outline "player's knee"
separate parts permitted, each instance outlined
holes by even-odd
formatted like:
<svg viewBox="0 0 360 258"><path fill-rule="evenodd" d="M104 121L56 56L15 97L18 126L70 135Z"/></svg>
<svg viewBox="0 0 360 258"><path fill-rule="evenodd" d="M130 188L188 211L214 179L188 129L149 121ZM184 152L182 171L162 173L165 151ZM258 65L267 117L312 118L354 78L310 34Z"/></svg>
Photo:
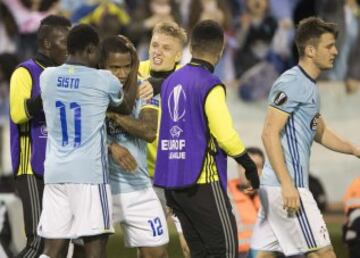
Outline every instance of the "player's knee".
<svg viewBox="0 0 360 258"><path fill-rule="evenodd" d="M256 258L276 258L276 254L272 252L262 251L258 251L256 254Z"/></svg>
<svg viewBox="0 0 360 258"><path fill-rule="evenodd" d="M313 252L307 254L306 257L309 258L319 258L317 257L326 258L336 258L335 252L334 251L332 247L333 246L327 246L329 247L325 247Z"/></svg>
<svg viewBox="0 0 360 258"><path fill-rule="evenodd" d="M165 246L160 246L162 247L145 247L139 248L139 258L167 258L168 256Z"/></svg>

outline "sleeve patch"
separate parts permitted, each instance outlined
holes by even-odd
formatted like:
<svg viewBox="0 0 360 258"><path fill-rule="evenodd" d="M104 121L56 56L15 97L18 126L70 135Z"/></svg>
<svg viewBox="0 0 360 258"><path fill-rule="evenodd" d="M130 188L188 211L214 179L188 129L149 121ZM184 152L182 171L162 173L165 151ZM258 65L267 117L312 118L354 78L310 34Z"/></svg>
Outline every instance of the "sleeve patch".
<svg viewBox="0 0 360 258"><path fill-rule="evenodd" d="M145 103L145 105L152 105L158 107L159 107L159 100L154 98L149 99L151 100L146 100Z"/></svg>
<svg viewBox="0 0 360 258"><path fill-rule="evenodd" d="M274 103L275 105L280 106L284 104L288 99L287 95L283 92L282 91L276 94L278 95L275 96Z"/></svg>

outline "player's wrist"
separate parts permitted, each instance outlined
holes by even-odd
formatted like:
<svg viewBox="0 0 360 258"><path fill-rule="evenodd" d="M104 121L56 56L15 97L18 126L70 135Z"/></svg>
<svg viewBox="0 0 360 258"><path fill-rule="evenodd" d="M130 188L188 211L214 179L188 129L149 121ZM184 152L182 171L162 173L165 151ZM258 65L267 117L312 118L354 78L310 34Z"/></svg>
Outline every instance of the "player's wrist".
<svg viewBox="0 0 360 258"><path fill-rule="evenodd" d="M109 142L107 145L108 147L108 151L111 155L112 151L112 147L114 146L114 143L113 142Z"/></svg>
<svg viewBox="0 0 360 258"><path fill-rule="evenodd" d="M289 178L285 178L281 180L279 180L280 182L281 187L284 188L294 187L294 185L291 179Z"/></svg>
<svg viewBox="0 0 360 258"><path fill-rule="evenodd" d="M351 150L351 154L357 157L360 157L360 147L359 147L352 145Z"/></svg>

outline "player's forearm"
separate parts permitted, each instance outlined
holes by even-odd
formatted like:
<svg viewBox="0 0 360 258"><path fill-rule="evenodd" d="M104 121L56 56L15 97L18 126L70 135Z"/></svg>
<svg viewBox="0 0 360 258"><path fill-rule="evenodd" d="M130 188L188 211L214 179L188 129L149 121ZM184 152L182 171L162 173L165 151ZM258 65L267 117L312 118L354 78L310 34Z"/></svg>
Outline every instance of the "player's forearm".
<svg viewBox="0 0 360 258"><path fill-rule="evenodd" d="M108 110L119 114L127 115L130 115L133 109L136 97L137 89L137 87L133 86L134 87L129 87L129 89L124 89L124 97L122 103L118 106L110 106Z"/></svg>
<svg viewBox="0 0 360 258"><path fill-rule="evenodd" d="M135 137L137 137L144 140L148 142L152 142L155 140L156 136L156 126L155 128L152 126L147 122L142 119L135 119L135 118L131 116L127 116L119 115L115 115L110 118L117 124L125 131L129 134Z"/></svg>
<svg viewBox="0 0 360 258"><path fill-rule="evenodd" d="M280 136L278 132L271 131L266 128L265 128L262 134L262 139L266 152L267 155L271 165L275 172L281 185L289 184L293 184L292 180L286 167L285 162L284 155L282 150Z"/></svg>
<svg viewBox="0 0 360 258"><path fill-rule="evenodd" d="M316 141L325 147L331 150L342 153L349 154L354 154L354 152L355 146L348 141L340 137L330 129L329 128L325 128L321 136L322 137L317 138Z"/></svg>
<svg viewBox="0 0 360 258"><path fill-rule="evenodd" d="M25 105L26 112L28 116L28 117L32 118L42 114L43 110L42 100L40 94L39 96L32 98L26 100Z"/></svg>

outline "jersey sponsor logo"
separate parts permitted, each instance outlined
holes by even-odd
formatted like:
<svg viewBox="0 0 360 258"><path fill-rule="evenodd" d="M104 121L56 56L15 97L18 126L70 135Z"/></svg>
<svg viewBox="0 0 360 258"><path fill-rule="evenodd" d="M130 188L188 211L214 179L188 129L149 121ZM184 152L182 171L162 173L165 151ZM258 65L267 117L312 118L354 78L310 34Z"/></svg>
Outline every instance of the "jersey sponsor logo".
<svg viewBox="0 0 360 258"><path fill-rule="evenodd" d="M274 100L274 104L278 106L283 105L287 100L287 95L283 92L279 92L276 96Z"/></svg>
<svg viewBox="0 0 360 258"><path fill-rule="evenodd" d="M116 123L112 120L110 119L106 119L107 129L107 133L110 135L116 135L123 134L125 133L123 129Z"/></svg>
<svg viewBox="0 0 360 258"><path fill-rule="evenodd" d="M313 118L310 123L310 126L311 130L315 131L317 130L318 120L320 116L320 115L318 112Z"/></svg>
<svg viewBox="0 0 360 258"><path fill-rule="evenodd" d="M173 90L171 92L168 99L168 105L169 113L171 118L174 122L178 122L180 120L185 116L186 112L185 108L186 96L185 92L183 89L182 85L178 84L180 85L175 86Z"/></svg>

